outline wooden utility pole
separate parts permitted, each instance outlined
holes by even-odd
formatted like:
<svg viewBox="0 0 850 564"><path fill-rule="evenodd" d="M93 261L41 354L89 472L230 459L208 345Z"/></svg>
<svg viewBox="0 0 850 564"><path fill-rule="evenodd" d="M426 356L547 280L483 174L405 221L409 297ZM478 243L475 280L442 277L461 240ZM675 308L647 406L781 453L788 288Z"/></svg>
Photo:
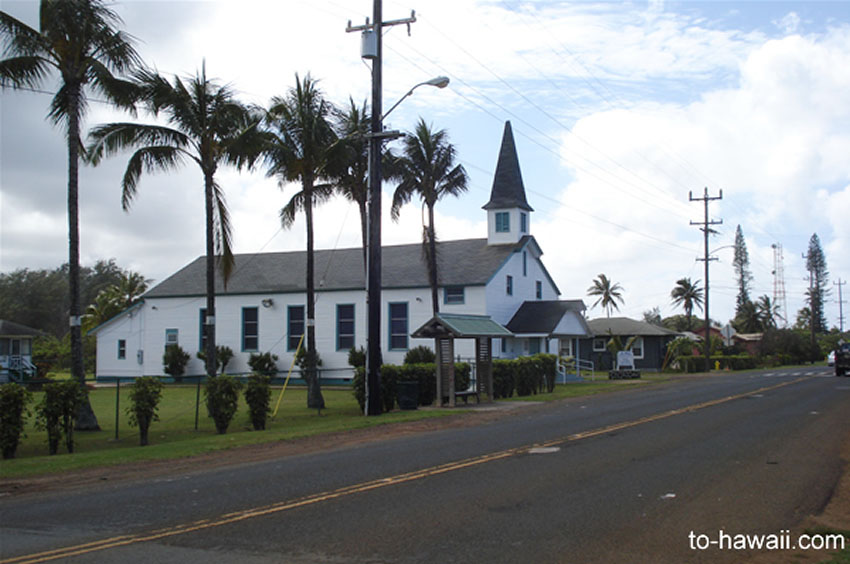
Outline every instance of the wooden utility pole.
<svg viewBox="0 0 850 564"><path fill-rule="evenodd" d="M839 278L838 282L833 283L838 286L838 291L839 297L838 301L839 305L839 330L842 335L844 332L844 324L843 305L842 286L848 282L843 281Z"/></svg>
<svg viewBox="0 0 850 564"><path fill-rule="evenodd" d="M383 22L382 17L382 0L373 0L373 22L360 26L352 26L350 21L346 32L361 31L363 36L362 58L372 59L372 86L371 121L369 151L369 185L367 205L367 262L366 269L367 313L366 398L365 415L380 415L382 411L380 393L381 338L381 295L382 291L381 270L381 212L382 180L381 165L382 143L385 138L396 136L384 134L382 121L382 28L389 26L403 24L409 25L416 21L414 12L410 18Z"/></svg>
<svg viewBox="0 0 850 564"><path fill-rule="evenodd" d="M694 198L691 192L689 192L689 201L704 201L704 220L700 222L691 221L690 225L699 225L704 234L704 257L696 260L705 262L705 297L704 310L705 314L704 339L705 371L710 371L710 327L709 304L709 262L717 259L717 257L709 257L709 234L716 233L710 226L722 224L722 220L709 220L709 202L713 200L718 200L722 199L722 189L717 197L710 197L708 193L708 188L706 187L704 192L704 196L700 198Z"/></svg>

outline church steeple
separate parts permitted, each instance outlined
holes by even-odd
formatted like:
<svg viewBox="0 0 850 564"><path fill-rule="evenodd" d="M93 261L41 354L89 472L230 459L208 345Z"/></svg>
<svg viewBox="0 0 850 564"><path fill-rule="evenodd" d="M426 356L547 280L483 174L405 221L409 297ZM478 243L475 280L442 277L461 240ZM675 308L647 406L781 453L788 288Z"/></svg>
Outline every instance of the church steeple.
<svg viewBox="0 0 850 564"><path fill-rule="evenodd" d="M506 121L491 192L490 201L482 208L488 210L492 209L519 208L528 211L533 211L527 201L510 121Z"/></svg>
<svg viewBox="0 0 850 564"><path fill-rule="evenodd" d="M534 211L527 201L510 121L506 121L489 202L482 207L488 212L488 244L500 244L515 243L530 232L530 212Z"/></svg>

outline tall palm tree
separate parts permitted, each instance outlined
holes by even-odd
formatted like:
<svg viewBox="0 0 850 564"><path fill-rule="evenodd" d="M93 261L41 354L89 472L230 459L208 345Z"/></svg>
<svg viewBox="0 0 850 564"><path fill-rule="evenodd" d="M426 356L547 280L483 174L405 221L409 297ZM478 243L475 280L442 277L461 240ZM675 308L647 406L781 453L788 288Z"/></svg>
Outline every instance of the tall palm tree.
<svg viewBox="0 0 850 564"><path fill-rule="evenodd" d="M747 300L738 308L738 313L733 321L733 325L738 332L745 333L757 333L764 329L762 318L759 310L757 306L754 302Z"/></svg>
<svg viewBox="0 0 850 564"><path fill-rule="evenodd" d="M136 92L131 82L120 79L113 74L129 72L141 64L128 35L116 29L123 21L100 0L41 0L38 29L34 29L5 12L0 10L0 34L2 38L4 59L0 61L0 86L16 88L39 88L54 71L59 74L61 86L52 99L48 116L55 125L61 125L66 133L68 160L68 189L69 262L71 362L72 376L85 387L81 322L79 247L78 172L81 143L80 135L81 123L87 108L87 88L118 106L132 111ZM86 396L78 416L77 428L83 430L100 428Z"/></svg>
<svg viewBox="0 0 850 564"><path fill-rule="evenodd" d="M350 97L348 108L337 112L337 129L344 153L345 165L336 181L338 192L351 202L357 203L360 214L360 221L364 269L367 261L367 224L368 176L369 161L368 157L370 124L370 116L366 108L366 103L359 107Z"/></svg>
<svg viewBox="0 0 850 564"><path fill-rule="evenodd" d="M600 305L606 310L606 314L609 319L612 308L618 310L617 300L624 304L622 293L623 289L619 283L612 283L605 274L599 274L587 291L588 296L598 296L598 298L591 307L602 304Z"/></svg>
<svg viewBox="0 0 850 564"><path fill-rule="evenodd" d="M234 266L234 259L231 248L231 225L223 191L214 178L219 165L228 164L243 166L256 157L256 147L250 144L259 137L250 111L235 99L235 95L228 86L221 86L206 77L205 64L200 73L186 82L175 75L173 84L156 72L145 70L137 73L136 78L148 110L155 116L165 113L169 126L131 123L115 123L98 126L90 132L89 158L95 166L105 157L129 148L137 149L130 158L122 182L122 207L127 212L136 194L138 183L143 172L167 171L175 168L188 159L198 165L203 175L206 230L206 372L209 377L216 376L215 355L215 265L218 260L225 286Z"/></svg>
<svg viewBox="0 0 850 564"><path fill-rule="evenodd" d="M393 197L391 213L394 220L398 220L401 207L412 199L414 194L418 194L428 215L427 226L423 220L423 249L427 264L432 297L432 306L434 315L439 312L436 233L434 221L434 209L436 202L446 196L458 196L467 190L468 178L462 165L456 163L456 149L448 140L448 133L444 130L433 131L421 117L413 132L405 135L403 139L403 154L395 160L388 172L388 177L399 181Z"/></svg>
<svg viewBox="0 0 850 564"><path fill-rule="evenodd" d="M696 305L702 312L703 290L699 285L700 281L692 282L690 278L686 277L678 280L675 287L671 292L672 303L678 306L682 306L685 311L687 318L688 330L690 330L693 311Z"/></svg>
<svg viewBox="0 0 850 564"><path fill-rule="evenodd" d="M345 152L331 123L334 108L324 97L315 80L308 74L302 81L296 73L296 83L285 96L273 98L264 121L267 138L263 157L268 176L276 176L282 189L289 182L300 181L301 191L295 194L279 213L284 228L292 227L298 212L304 211L307 235L306 287L307 291L306 356L304 377L308 385L308 407L318 409L325 407L317 374L317 359L315 336L314 229L313 224L313 207L331 198L334 190L333 180L339 177Z"/></svg>

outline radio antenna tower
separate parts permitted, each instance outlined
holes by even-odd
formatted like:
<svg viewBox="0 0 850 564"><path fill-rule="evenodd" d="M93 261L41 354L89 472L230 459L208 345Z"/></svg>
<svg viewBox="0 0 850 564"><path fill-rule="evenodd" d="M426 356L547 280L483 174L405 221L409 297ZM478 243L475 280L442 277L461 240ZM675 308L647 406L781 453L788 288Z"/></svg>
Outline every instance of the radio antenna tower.
<svg viewBox="0 0 850 564"><path fill-rule="evenodd" d="M783 254L782 245L778 243L771 245L773 251L774 265L772 273L774 282L773 293L773 299L778 311L777 313L782 322L783 329L788 326L788 316L786 295L784 277Z"/></svg>

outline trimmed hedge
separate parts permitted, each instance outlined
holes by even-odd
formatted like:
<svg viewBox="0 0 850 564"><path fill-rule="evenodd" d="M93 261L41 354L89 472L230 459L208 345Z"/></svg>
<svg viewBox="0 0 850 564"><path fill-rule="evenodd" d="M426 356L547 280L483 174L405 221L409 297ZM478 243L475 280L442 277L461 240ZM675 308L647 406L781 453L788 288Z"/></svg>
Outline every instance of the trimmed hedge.
<svg viewBox="0 0 850 564"><path fill-rule="evenodd" d="M397 381L417 381L419 385L419 405L432 405L436 399L436 365L432 363L419 363L415 364L393 365L381 365L381 400L383 412L388 412L394 409L396 401ZM365 410L365 367L357 367L352 384L352 392L361 409ZM455 384L456 390L466 390L470 384L471 364L462 362L455 364Z"/></svg>
<svg viewBox="0 0 850 564"><path fill-rule="evenodd" d="M557 355L541 353L532 356L520 357L516 359L493 359L494 398L511 398L516 391L517 396L522 397L544 392L551 393L554 389L557 370Z"/></svg>

